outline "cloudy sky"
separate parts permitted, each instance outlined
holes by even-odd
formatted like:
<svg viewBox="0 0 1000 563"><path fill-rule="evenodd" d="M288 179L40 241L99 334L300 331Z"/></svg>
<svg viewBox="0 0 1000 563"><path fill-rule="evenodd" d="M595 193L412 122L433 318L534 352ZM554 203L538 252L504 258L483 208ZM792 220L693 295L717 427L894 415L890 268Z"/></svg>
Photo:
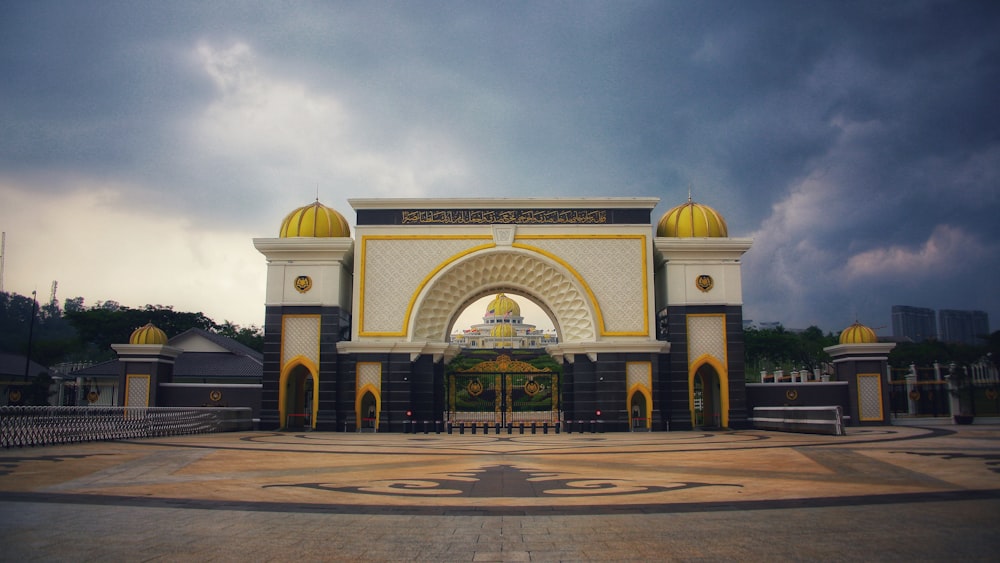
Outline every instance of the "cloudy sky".
<svg viewBox="0 0 1000 563"><path fill-rule="evenodd" d="M878 1L430 2L50 2L6 1L0 7L0 230L6 232L4 290L47 298L52 280L59 280L59 299L83 295L87 304L114 299L126 305L164 304L244 325L263 323L265 263L250 239L275 236L284 214L319 197L354 222L349 197L657 196L654 221L688 194L723 213L733 236L754 238L743 269L745 317L837 332L856 319L891 335L891 305L987 310L996 331L1000 315L1000 3L971 1Z"/></svg>

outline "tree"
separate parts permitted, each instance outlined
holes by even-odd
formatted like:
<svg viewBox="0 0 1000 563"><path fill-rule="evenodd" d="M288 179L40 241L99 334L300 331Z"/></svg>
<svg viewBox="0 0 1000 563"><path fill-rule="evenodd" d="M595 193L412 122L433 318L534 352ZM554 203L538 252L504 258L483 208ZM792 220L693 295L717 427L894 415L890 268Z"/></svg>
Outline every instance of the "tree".
<svg viewBox="0 0 1000 563"><path fill-rule="evenodd" d="M744 339L746 366L748 372L771 371L789 366L792 362L796 344L794 335L785 331L783 327L779 327L772 329L755 329L751 328L744 331Z"/></svg>
<svg viewBox="0 0 1000 563"><path fill-rule="evenodd" d="M0 351L30 356L32 360L44 365L51 365L60 361L62 357L78 349L75 331L62 315L57 303L49 303L36 307L32 297L9 293L0 293ZM28 337L30 331L32 337L30 354L28 348Z"/></svg>
<svg viewBox="0 0 1000 563"><path fill-rule="evenodd" d="M34 302L31 297L27 297L12 293L0 293L0 350L11 353L24 354L27 346L28 332L34 309Z"/></svg>
<svg viewBox="0 0 1000 563"><path fill-rule="evenodd" d="M49 398L54 394L51 390L51 386L53 382L52 378L48 372L40 372L33 377L23 391L22 400L23 404L28 405L35 405L42 406L49 405Z"/></svg>
<svg viewBox="0 0 1000 563"><path fill-rule="evenodd" d="M67 298L64 302L64 311L68 313L71 312L77 312L85 310L84 297L76 297L74 298Z"/></svg>
<svg viewBox="0 0 1000 563"><path fill-rule="evenodd" d="M824 335L819 327L811 326L798 334L798 341L794 356L794 360L798 363L800 367L806 367L812 369L820 368L822 364L830 361L830 356L825 352L824 348L838 344L838 338L829 333Z"/></svg>
<svg viewBox="0 0 1000 563"><path fill-rule="evenodd" d="M114 302L109 301L81 311L67 312L65 316L77 331L80 339L92 354L98 355L97 359L110 359L114 354L110 344L128 343L131 335L134 330L151 322L171 337L193 328L211 330L216 327L215 323L201 312L191 313L174 311L172 306L148 305L141 309L134 309L121 306Z"/></svg>
<svg viewBox="0 0 1000 563"><path fill-rule="evenodd" d="M744 330L744 345L747 377L756 381L756 374L765 371L771 372L778 369L790 371L802 368L813 369L819 368L830 359L824 348L837 344L837 337L830 333L824 335L818 327L812 326L799 333L790 332L779 326L773 329L759 329L749 328Z"/></svg>
<svg viewBox="0 0 1000 563"><path fill-rule="evenodd" d="M257 351L263 350L263 330L257 326L243 327L227 321L220 326L201 312L177 312L172 306L148 305L141 308L129 308L113 300L99 301L92 307L87 308L83 297L67 298L61 311L57 300L36 307L33 298L0 291L0 351L30 355L31 360L48 367L63 362L95 362L113 358L115 354L110 345L127 343L134 330L150 322L172 337L192 328L212 331L235 340ZM32 332L31 352L27 351L29 328Z"/></svg>
<svg viewBox="0 0 1000 563"><path fill-rule="evenodd" d="M250 348L259 352L263 351L264 334L262 329L256 326L245 327L241 327L227 320L223 324L219 325L215 328L216 333L236 341Z"/></svg>
<svg viewBox="0 0 1000 563"><path fill-rule="evenodd" d="M912 364L919 366L930 366L936 363L943 365L954 363L962 365L974 363L987 354L986 346L971 346L959 343L948 343L935 340L928 340L920 342L900 342L889 354L889 364L896 368L905 368Z"/></svg>
<svg viewBox="0 0 1000 563"><path fill-rule="evenodd" d="M996 368L1000 370L1000 330L998 330L986 337L984 337L987 358L991 361Z"/></svg>

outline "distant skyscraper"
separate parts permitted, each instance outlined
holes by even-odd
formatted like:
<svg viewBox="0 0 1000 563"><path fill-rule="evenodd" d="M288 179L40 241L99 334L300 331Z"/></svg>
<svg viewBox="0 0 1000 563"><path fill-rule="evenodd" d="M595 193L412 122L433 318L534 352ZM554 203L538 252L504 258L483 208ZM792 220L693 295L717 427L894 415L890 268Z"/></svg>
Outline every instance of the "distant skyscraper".
<svg viewBox="0 0 1000 563"><path fill-rule="evenodd" d="M938 319L940 339L945 342L958 342L973 345L980 345L985 342L979 337L989 335L989 320L986 312L977 310L947 310L943 309L938 312Z"/></svg>
<svg viewBox="0 0 1000 563"><path fill-rule="evenodd" d="M900 305L896 305L891 307L893 336L899 338L904 337L916 342L937 338L936 321L936 315L933 309Z"/></svg>

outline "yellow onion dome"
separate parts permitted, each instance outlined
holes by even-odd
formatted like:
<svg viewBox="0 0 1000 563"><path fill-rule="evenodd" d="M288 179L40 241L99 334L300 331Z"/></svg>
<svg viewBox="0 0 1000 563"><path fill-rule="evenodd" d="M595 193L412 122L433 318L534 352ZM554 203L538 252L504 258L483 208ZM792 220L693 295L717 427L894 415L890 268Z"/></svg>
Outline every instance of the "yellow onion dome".
<svg viewBox="0 0 1000 563"><path fill-rule="evenodd" d="M130 344L156 345L163 345L167 344L168 338L164 331L155 326L151 322L135 330L131 335L129 341Z"/></svg>
<svg viewBox="0 0 1000 563"><path fill-rule="evenodd" d="M346 219L334 209L324 206L318 200L312 204L298 208L287 215L280 226L279 237L283 238L300 237L350 237L350 228Z"/></svg>
<svg viewBox="0 0 1000 563"><path fill-rule="evenodd" d="M843 330L840 335L839 340L839 344L862 344L877 343L877 337L874 331L870 328L857 322Z"/></svg>
<svg viewBox="0 0 1000 563"><path fill-rule="evenodd" d="M499 317L500 318L509 316L512 317L520 317L520 307L515 301L504 294L500 293L491 301L487 307L487 316Z"/></svg>
<svg viewBox="0 0 1000 563"><path fill-rule="evenodd" d="M711 207L693 202L689 197L687 202L672 209L663 215L657 227L657 237L680 237L684 238L703 237L728 237L728 229L724 218Z"/></svg>
<svg viewBox="0 0 1000 563"><path fill-rule="evenodd" d="M505 323L501 323L496 325L492 327L490 332L490 336L495 337L513 337L516 335L514 327L510 324Z"/></svg>

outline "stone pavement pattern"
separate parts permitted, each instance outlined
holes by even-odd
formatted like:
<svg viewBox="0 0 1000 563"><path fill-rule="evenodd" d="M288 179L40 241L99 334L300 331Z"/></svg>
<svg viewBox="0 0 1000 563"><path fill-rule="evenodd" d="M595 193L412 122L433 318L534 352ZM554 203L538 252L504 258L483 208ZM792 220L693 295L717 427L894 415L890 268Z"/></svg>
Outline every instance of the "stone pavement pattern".
<svg viewBox="0 0 1000 563"><path fill-rule="evenodd" d="M0 520L6 533L0 561L237 561L422 560L426 561L891 560L1000 560L1000 425L852 429L843 437L748 431L704 433L449 435L445 434L231 433L0 451Z"/></svg>

